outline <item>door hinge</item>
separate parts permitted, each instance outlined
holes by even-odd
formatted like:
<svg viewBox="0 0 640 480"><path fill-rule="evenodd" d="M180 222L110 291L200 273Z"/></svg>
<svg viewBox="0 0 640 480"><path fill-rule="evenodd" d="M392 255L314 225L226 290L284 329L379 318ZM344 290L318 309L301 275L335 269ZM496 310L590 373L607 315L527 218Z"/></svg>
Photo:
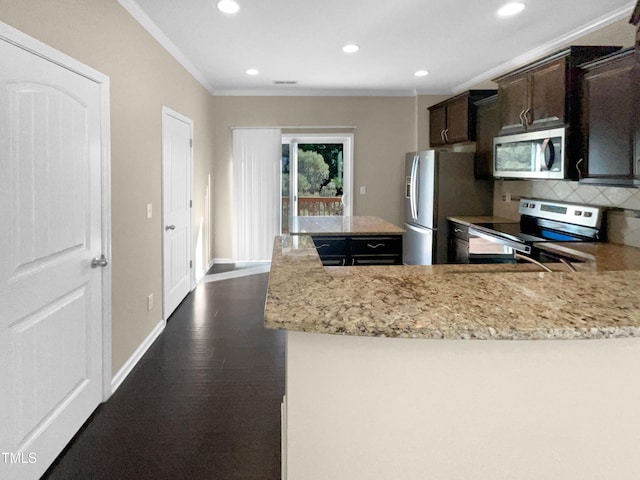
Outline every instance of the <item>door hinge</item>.
<svg viewBox="0 0 640 480"><path fill-rule="evenodd" d="M189 263L189 268L193 268L193 263L191 259Z"/></svg>
<svg viewBox="0 0 640 480"><path fill-rule="evenodd" d="M190 148L193 148L193 141L194 140L190 139Z"/></svg>
<svg viewBox="0 0 640 480"><path fill-rule="evenodd" d="M190 200L189 203L189 208L192 208L192 200Z"/></svg>

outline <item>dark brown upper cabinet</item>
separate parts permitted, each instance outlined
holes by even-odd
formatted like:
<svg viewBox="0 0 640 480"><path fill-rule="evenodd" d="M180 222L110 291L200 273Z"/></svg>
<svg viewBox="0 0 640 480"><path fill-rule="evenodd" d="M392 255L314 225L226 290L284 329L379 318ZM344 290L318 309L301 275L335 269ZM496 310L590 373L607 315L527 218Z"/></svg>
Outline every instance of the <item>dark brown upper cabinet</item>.
<svg viewBox="0 0 640 480"><path fill-rule="evenodd" d="M637 62L635 48L630 48L582 66L584 72L582 109L583 159L578 166L581 181L587 183L622 185L640 185L640 67Z"/></svg>
<svg viewBox="0 0 640 480"><path fill-rule="evenodd" d="M579 125L580 89L580 70L577 65L617 51L621 47L610 47L572 46L495 79L498 84L498 103L500 127L500 134L505 135L562 126Z"/></svg>
<svg viewBox="0 0 640 480"><path fill-rule="evenodd" d="M496 90L471 90L428 108L429 112L429 124L430 144L432 147L471 141L475 141L476 108L474 102L486 97L495 94Z"/></svg>
<svg viewBox="0 0 640 480"><path fill-rule="evenodd" d="M475 165L474 173L476 178L483 179L491 179L493 176L493 141L494 137L498 136L499 129L498 120L498 112L497 95L494 95L475 102L476 109L476 142Z"/></svg>

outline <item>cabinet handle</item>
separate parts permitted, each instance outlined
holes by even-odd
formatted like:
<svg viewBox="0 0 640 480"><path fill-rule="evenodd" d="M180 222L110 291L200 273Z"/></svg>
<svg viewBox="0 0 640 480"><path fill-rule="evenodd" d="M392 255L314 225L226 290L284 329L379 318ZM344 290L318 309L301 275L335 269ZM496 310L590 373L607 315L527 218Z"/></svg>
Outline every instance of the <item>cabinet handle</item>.
<svg viewBox="0 0 640 480"><path fill-rule="evenodd" d="M325 247L330 247L330 244L323 244L319 245L315 248L318 249Z"/></svg>
<svg viewBox="0 0 640 480"><path fill-rule="evenodd" d="M346 261L346 257L345 256L342 260L342 265L340 266L345 266Z"/></svg>
<svg viewBox="0 0 640 480"><path fill-rule="evenodd" d="M455 228L454 231L455 233L459 233L463 232L463 230L458 228Z"/></svg>
<svg viewBox="0 0 640 480"><path fill-rule="evenodd" d="M635 167L636 167L635 170L634 175L637 176L635 177L640 176L640 157L636 160Z"/></svg>
<svg viewBox="0 0 640 480"><path fill-rule="evenodd" d="M524 112L523 117L525 125L526 126L530 126L532 122L529 122L529 118L528 115L531 110L531 108L527 108Z"/></svg>
<svg viewBox="0 0 640 480"><path fill-rule="evenodd" d="M448 131L449 129L448 128L444 130L444 133L445 143L448 143L449 142L448 135Z"/></svg>
<svg viewBox="0 0 640 480"><path fill-rule="evenodd" d="M442 143L446 143L445 136L444 137L445 133L445 129L441 130L440 135L441 133L441 137Z"/></svg>
<svg viewBox="0 0 640 480"><path fill-rule="evenodd" d="M578 160L575 166L576 169L578 174L578 180L581 180L583 177L582 172L580 168L580 164L583 162L583 158L582 158Z"/></svg>
<svg viewBox="0 0 640 480"><path fill-rule="evenodd" d="M525 122L523 117L525 110L524 108L520 113L519 116L520 120L520 124L524 127L525 126Z"/></svg>
<svg viewBox="0 0 640 480"><path fill-rule="evenodd" d="M367 243L367 247L374 249L377 249L378 247L385 246L385 244L383 243L379 243L375 245L374 245Z"/></svg>

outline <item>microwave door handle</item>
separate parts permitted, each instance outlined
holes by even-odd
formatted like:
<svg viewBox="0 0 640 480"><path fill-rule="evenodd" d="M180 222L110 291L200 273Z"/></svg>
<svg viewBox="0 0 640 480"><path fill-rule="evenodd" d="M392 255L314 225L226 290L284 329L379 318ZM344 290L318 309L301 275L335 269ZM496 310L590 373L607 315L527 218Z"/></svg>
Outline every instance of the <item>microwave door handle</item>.
<svg viewBox="0 0 640 480"><path fill-rule="evenodd" d="M551 140L552 139L545 139L543 143L543 157L545 164L546 168L550 171L554 163L555 159L555 149ZM547 150L549 154L547 158Z"/></svg>

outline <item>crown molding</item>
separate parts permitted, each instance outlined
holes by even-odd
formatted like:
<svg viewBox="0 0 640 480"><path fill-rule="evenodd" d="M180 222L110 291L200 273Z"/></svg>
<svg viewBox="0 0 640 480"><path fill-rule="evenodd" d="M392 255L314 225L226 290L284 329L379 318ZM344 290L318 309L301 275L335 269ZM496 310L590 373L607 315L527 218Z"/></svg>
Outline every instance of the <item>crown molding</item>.
<svg viewBox="0 0 640 480"><path fill-rule="evenodd" d="M206 78L188 59L180 50L162 31L134 0L118 0L118 2L148 33L172 56L207 90L212 94L214 94L213 86L208 82Z"/></svg>
<svg viewBox="0 0 640 480"><path fill-rule="evenodd" d="M342 97L347 96L356 97L360 96L365 97L412 97L416 96L416 90L370 90L338 89L334 90L330 89L257 89L253 90L215 90L214 96L274 96L279 97L292 96Z"/></svg>
<svg viewBox="0 0 640 480"><path fill-rule="evenodd" d="M635 4L635 0L626 5L614 10L590 23L578 28L512 59L496 67L454 87L451 93L458 93L463 92L472 88L480 83L493 79L542 57L552 53L573 41L597 30L627 17L633 12Z"/></svg>

